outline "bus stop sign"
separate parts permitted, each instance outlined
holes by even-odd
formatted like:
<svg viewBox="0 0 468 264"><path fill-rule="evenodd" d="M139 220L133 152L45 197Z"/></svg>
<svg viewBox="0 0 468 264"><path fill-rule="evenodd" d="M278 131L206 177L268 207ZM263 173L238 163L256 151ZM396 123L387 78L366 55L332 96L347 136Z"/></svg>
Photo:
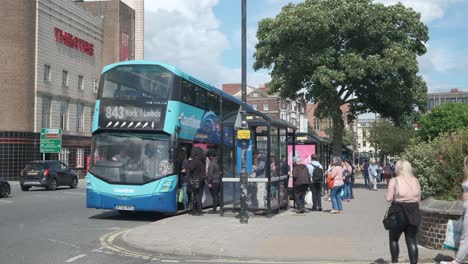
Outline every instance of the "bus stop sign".
<svg viewBox="0 0 468 264"><path fill-rule="evenodd" d="M60 128L42 128L41 130L40 141L40 153L60 153L62 148L62 129Z"/></svg>

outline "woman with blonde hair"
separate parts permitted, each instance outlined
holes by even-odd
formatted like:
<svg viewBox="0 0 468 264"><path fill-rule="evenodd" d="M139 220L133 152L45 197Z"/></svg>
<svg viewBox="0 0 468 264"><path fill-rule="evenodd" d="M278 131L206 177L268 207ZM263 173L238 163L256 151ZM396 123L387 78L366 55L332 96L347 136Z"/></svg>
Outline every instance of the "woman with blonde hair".
<svg viewBox="0 0 468 264"><path fill-rule="evenodd" d="M421 199L421 189L418 179L413 175L413 171L410 163L405 160L399 160L396 164L396 177L392 178L389 183L386 198L387 201L392 203L388 211L388 215L397 214L399 223L398 227L389 230L390 251L392 259L392 263L398 263L399 249L398 241L402 233L404 233L409 256L410 264L417 263L418 257L418 250L416 242L416 237L421 219L421 214L419 208L419 203Z"/></svg>
<svg viewBox="0 0 468 264"><path fill-rule="evenodd" d="M463 191L463 203L464 213L463 224L462 235L460 240L460 244L455 258L452 262L445 262L443 261L439 263L446 264L450 263L453 264L461 264L468 254L468 210L467 212L468 204L468 155L464 159L464 182L462 183Z"/></svg>

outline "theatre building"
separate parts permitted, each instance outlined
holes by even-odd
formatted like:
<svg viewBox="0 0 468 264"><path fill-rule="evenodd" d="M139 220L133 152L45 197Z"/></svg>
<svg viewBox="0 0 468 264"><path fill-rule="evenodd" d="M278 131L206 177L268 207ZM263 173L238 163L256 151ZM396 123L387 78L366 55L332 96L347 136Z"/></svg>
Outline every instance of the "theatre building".
<svg viewBox="0 0 468 264"><path fill-rule="evenodd" d="M28 161L40 159L59 159L77 171L82 177L85 173L86 157L90 153L91 123L99 80L100 72L104 64L115 62L125 59L134 59L133 44L122 48L122 43L116 35L124 31L129 41L134 39L134 11L118 0L104 2L98 6L103 9L107 7L107 12L115 12L107 17L92 8L86 7L87 2L78 2L70 0L16 0L3 2L0 11L1 22L0 27L0 86L0 94L2 101L0 108L0 179L17 180L21 170ZM40 153L40 133L42 128L62 128L61 152L57 153Z"/></svg>

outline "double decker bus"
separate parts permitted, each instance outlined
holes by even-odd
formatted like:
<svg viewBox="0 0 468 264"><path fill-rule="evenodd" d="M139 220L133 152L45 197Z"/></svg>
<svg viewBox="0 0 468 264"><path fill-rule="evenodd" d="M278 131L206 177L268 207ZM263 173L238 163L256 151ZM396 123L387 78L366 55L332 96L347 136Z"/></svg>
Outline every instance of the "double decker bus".
<svg viewBox="0 0 468 264"><path fill-rule="evenodd" d="M171 65L149 61L125 61L105 66L102 71L92 124L92 143L89 170L86 176L86 207L92 208L118 210L121 214L130 211L152 211L173 214L178 211L177 196L179 185L179 173L182 149L189 154L192 146L200 145L215 149L221 144L220 122L222 115L238 110L241 103L239 99L197 79Z"/></svg>

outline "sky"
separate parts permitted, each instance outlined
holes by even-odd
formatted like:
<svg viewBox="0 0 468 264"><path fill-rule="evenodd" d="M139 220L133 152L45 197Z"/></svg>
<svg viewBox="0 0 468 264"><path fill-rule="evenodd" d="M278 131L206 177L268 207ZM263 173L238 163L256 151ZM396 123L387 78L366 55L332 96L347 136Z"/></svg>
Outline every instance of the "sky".
<svg viewBox="0 0 468 264"><path fill-rule="evenodd" d="M241 83L241 0L145 0L145 60L156 60L174 65L199 79L218 87L225 83ZM468 41L468 24L465 19L468 15L468 0L376 0L374 1L388 5L400 2L420 13L423 22L428 26L430 40L426 43L428 50L426 54L418 58L420 71L427 84L429 91L435 92L458 88L468 91ZM297 3L303 1L293 0L247 0L247 84L256 87L269 81L270 77L266 70L254 71L252 67L254 61L253 54L257 42L256 33L258 23L261 19L275 16L281 11L281 7L290 2Z"/></svg>

